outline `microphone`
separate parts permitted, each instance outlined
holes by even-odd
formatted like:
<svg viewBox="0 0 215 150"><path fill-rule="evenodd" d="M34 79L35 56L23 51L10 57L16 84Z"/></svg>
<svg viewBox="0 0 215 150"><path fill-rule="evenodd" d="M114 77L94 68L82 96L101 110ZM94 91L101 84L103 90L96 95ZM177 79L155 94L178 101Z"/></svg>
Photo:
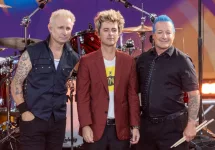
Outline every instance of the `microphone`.
<svg viewBox="0 0 215 150"><path fill-rule="evenodd" d="M150 19L153 24L157 16L156 14L150 14Z"/></svg>
<svg viewBox="0 0 215 150"><path fill-rule="evenodd" d="M39 6L40 9L43 9L48 2L50 0L40 0L39 3L40 3Z"/></svg>

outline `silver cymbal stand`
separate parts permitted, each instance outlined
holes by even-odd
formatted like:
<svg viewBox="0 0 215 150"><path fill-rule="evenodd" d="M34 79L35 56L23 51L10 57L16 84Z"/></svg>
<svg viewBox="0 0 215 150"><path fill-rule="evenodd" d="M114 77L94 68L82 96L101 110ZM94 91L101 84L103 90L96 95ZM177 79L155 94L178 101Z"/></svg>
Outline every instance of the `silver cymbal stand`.
<svg viewBox="0 0 215 150"><path fill-rule="evenodd" d="M115 1L123 3L127 9L128 8L131 7L141 12L143 13L141 14L146 14L150 19L151 22L154 23L154 21L157 16L156 14L152 13L150 13L144 10L143 7L143 3L142 5L142 9L132 4L126 0L115 0ZM145 33L146 32L140 32L139 34L141 38L142 53L144 50L144 42L146 38ZM144 24L146 19L147 18L142 15L141 21L141 25L143 29L144 28Z"/></svg>
<svg viewBox="0 0 215 150"><path fill-rule="evenodd" d="M33 11L29 16L25 16L22 20L20 25L24 26L24 30L25 28L24 33L24 38L25 48L31 43L30 39L28 39L27 35L28 37L28 31L27 29L29 25L31 22L31 17L38 11L44 8L45 6L48 2L48 0L41 0L38 2L42 2L41 3L36 10Z"/></svg>
<svg viewBox="0 0 215 150"><path fill-rule="evenodd" d="M140 32L139 34L141 39L141 44L142 52L143 54L144 50L145 44L144 46L145 42L146 36L145 32ZM144 26L146 19L147 18L143 16L143 12L142 14L141 21L141 26L144 30ZM142 11L143 9L143 2L142 4Z"/></svg>

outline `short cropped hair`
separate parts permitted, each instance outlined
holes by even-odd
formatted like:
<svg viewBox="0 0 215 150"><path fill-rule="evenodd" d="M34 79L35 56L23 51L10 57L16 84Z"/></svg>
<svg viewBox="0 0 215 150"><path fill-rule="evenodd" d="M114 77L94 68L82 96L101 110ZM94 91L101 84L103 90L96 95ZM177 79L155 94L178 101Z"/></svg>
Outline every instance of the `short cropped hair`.
<svg viewBox="0 0 215 150"><path fill-rule="evenodd" d="M61 9L54 11L51 15L49 22L51 25L57 17L61 16L62 18L62 16L65 17L70 18L73 24L74 24L76 20L74 15L71 11L64 9Z"/></svg>
<svg viewBox="0 0 215 150"><path fill-rule="evenodd" d="M98 33L100 32L101 27L102 23L108 21L112 22L116 22L118 23L118 27L119 33L121 33L124 27L125 22L124 18L119 11L116 11L112 9L108 10L105 10L100 12L95 16L94 21L95 27Z"/></svg>

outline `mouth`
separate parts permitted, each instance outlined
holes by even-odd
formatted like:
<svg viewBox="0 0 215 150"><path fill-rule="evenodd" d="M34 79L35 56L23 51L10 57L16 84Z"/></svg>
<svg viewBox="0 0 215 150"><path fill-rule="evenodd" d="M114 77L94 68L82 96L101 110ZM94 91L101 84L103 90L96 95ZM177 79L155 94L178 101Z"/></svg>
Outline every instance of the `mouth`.
<svg viewBox="0 0 215 150"><path fill-rule="evenodd" d="M159 41L162 43L169 43L169 41Z"/></svg>

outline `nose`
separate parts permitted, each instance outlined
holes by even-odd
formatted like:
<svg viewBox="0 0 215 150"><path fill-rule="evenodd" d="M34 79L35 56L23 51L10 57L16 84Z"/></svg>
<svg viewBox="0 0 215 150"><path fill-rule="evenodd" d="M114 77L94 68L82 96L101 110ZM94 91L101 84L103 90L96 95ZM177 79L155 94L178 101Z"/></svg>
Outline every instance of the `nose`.
<svg viewBox="0 0 215 150"><path fill-rule="evenodd" d="M68 31L66 29L62 29L64 30L62 31L63 35L67 35Z"/></svg>
<svg viewBox="0 0 215 150"><path fill-rule="evenodd" d="M167 34L165 33L163 33L162 36L162 38L167 38Z"/></svg>
<svg viewBox="0 0 215 150"><path fill-rule="evenodd" d="M109 35L113 35L114 32L113 31L109 31Z"/></svg>

